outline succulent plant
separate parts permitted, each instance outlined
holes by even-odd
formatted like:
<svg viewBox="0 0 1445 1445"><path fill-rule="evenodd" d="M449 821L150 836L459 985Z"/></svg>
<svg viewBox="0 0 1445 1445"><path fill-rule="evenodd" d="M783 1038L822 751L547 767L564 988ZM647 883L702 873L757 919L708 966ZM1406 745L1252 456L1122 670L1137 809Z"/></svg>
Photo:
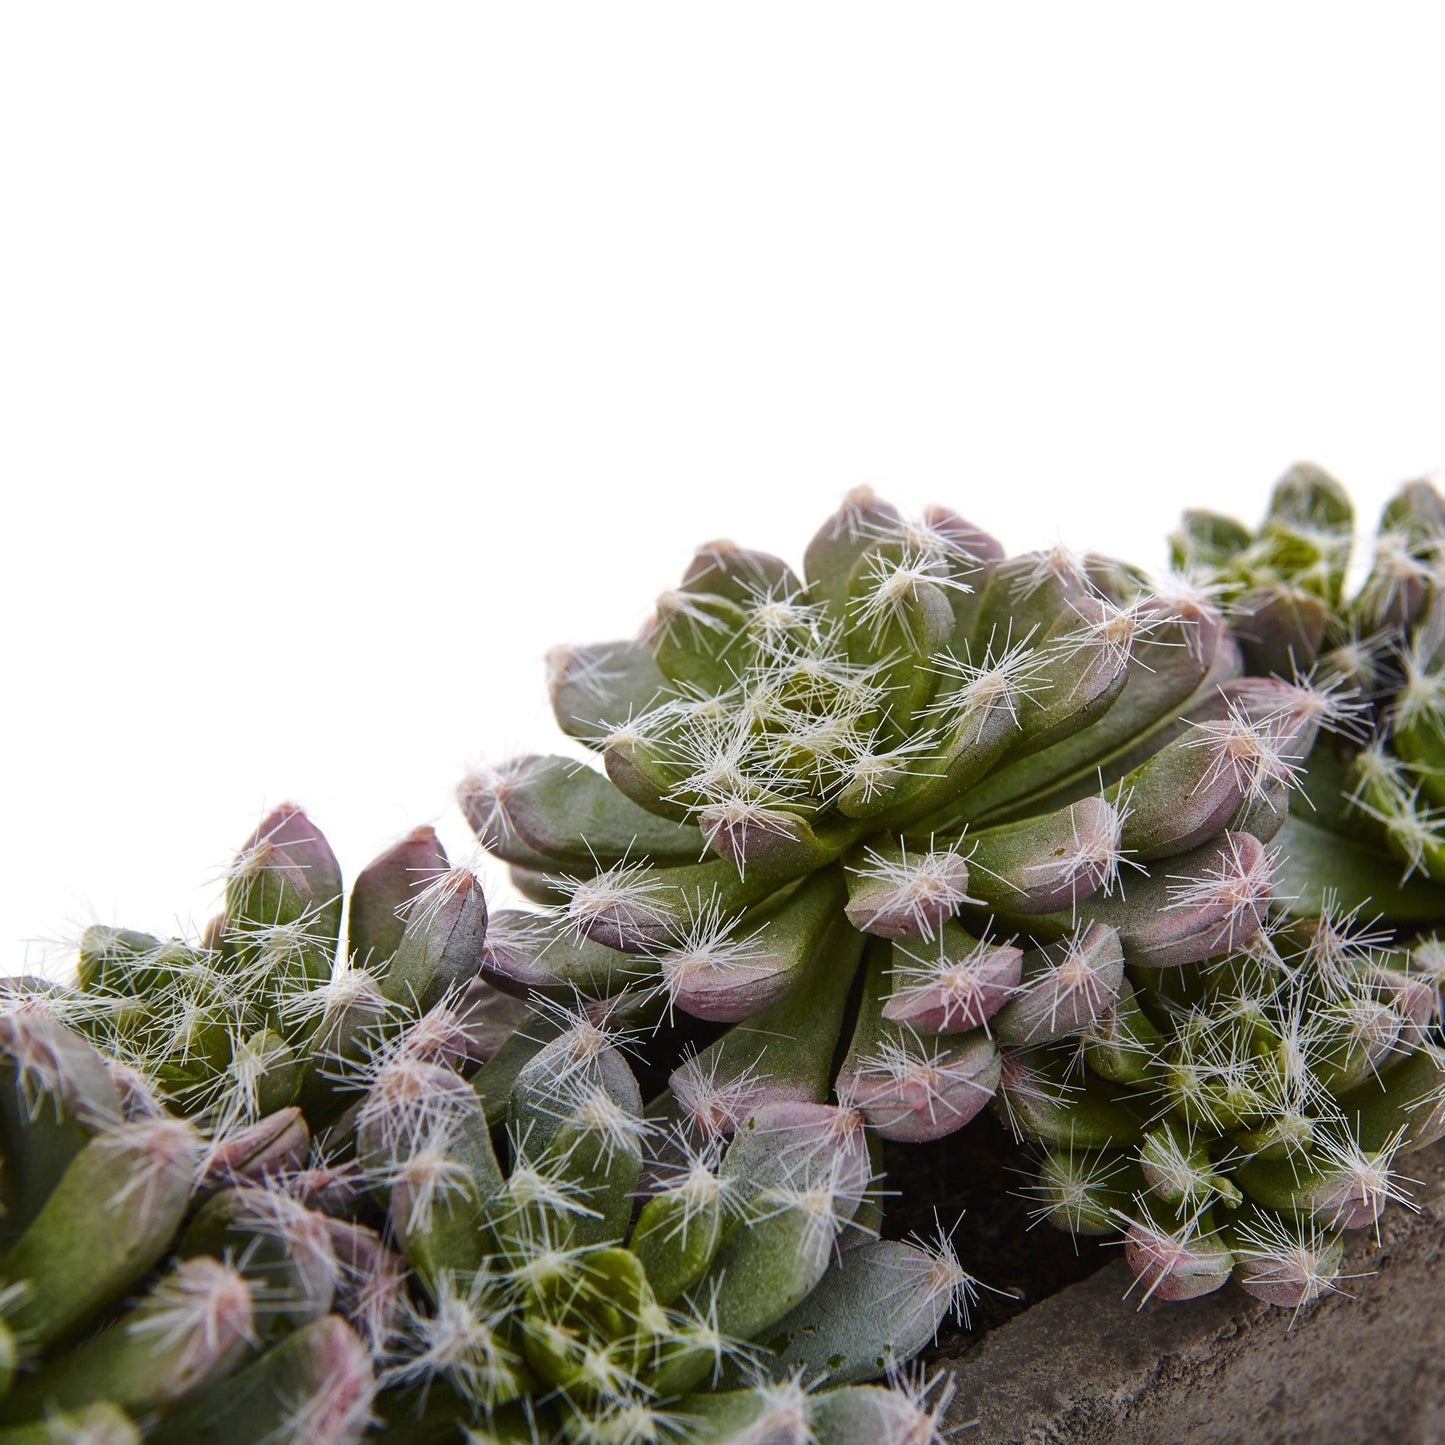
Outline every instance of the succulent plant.
<svg viewBox="0 0 1445 1445"><path fill-rule="evenodd" d="M1235 1279L1249 1292L1273 1304L1299 1308L1338 1286L1343 1231L1374 1227L1388 1201L1409 1196L1398 1159L1445 1136L1445 1051L1440 1042L1442 959L1433 939L1404 948L1337 913L1310 920L1278 920L1247 945L1204 963L1166 970L1132 969L1114 1016L1093 1028L1074 1050L1056 1045L1010 1061L999 1101L1016 1132L1039 1149L1038 1216L1078 1234L1124 1233L1126 1257L1148 1296L1190 1298Z"/></svg>
<svg viewBox="0 0 1445 1445"><path fill-rule="evenodd" d="M81 937L74 983L10 979L0 994L0 1441L410 1441L920 1445L936 1437L949 1386L905 1369L976 1290L950 1239L881 1239L880 1142L940 1139L989 1104L1038 1154L1038 1215L1080 1233L1118 1233L1146 1296L1189 1298L1233 1278L1265 1301L1297 1309L1338 1284L1344 1231L1371 1226L1407 1186L1398 1159L1445 1134L1444 946L1423 931L1438 906L1433 814L1445 725L1445 624L1436 579L1445 508L1418 485L1391 504L1371 579L1345 601L1349 502L1323 474L1299 469L1279 485L1261 533L1191 513L1176 551L1204 580L1156 586L1125 564L1055 550L1018 557L942 508L910 522L866 491L852 494L808 546L802 579L777 558L716 542L701 550L637 639L556 652L551 692L562 729L600 759L526 757L462 784L463 811L536 907L489 913L478 878L420 828L361 872L347 894L326 839L290 804L267 816L228 870L224 911L192 939L95 926ZM1359 920L1386 858L1385 927ZM1281 843L1286 877L1308 879L1297 899L1274 892ZM1315 811L1290 816L1296 787Z"/></svg>
<svg viewBox="0 0 1445 1445"><path fill-rule="evenodd" d="M1352 726L1319 739L1313 750L1292 760L1308 802L1293 809L1281 840L1284 863L1279 889L1297 915L1305 918L1334 903L1409 931L1445 922L1445 503L1427 481L1407 483L1385 507L1374 540L1368 575L1352 595L1345 588L1353 535L1354 509L1340 484L1316 467L1300 465L1280 479L1258 532L1211 512L1188 512L1172 543L1175 564L1223 600L1242 643L1247 670L1258 675L1307 676L1353 702Z"/></svg>
<svg viewBox="0 0 1445 1445"><path fill-rule="evenodd" d="M1413 814L1425 779L1413 730L1424 714L1407 697L1435 662L1435 575L1445 512L1424 484L1408 486L1387 508L1373 568L1357 595L1344 597L1353 512L1340 486L1315 467L1297 467L1280 480L1258 533L1210 513L1190 512L1174 542L1174 562L1224 603L1253 676L1224 685L1214 709L1286 686L1316 704L1323 727L1280 748L1280 772L1299 781L1301 794L1276 838L1279 882L1266 928L1210 958L1167 968L1130 966L1112 1014L1093 1023L1076 1048L1059 1044L1007 1061L999 1103L1017 1132L1041 1151L1036 1193L1039 1215L1078 1233L1125 1233L1125 1253L1146 1294L1182 1299L1217 1288L1230 1278L1270 1303L1298 1308L1337 1286L1345 1231L1374 1226L1387 1202L1409 1193L1398 1159L1445 1135L1445 1041L1440 1032L1445 950L1420 927L1440 914L1445 895L1430 879L1407 879L1425 864L1403 842L1367 781L1383 771L1412 779L1396 800ZM1193 711L1191 723L1208 726L1207 708Z"/></svg>
<svg viewBox="0 0 1445 1445"><path fill-rule="evenodd" d="M602 760L529 756L465 779L458 794L476 834L542 911L505 910L493 921L483 971L500 986L556 998L643 989L717 1034L679 1063L650 1116L683 1121L698 1145L727 1134L749 1110L780 1100L844 1103L887 1140L932 1140L962 1126L993 1097L1012 1051L1077 1036L1112 1015L1130 967L1195 963L1251 941L1263 925L1272 872L1266 845L1285 817L1292 765L1334 711L1327 695L1289 682L1237 681L1241 660L1211 601L1184 585L1155 586L1126 565L1056 549L1009 558L994 539L940 507L911 522L866 489L852 493L807 546L802 578L779 558L720 542L703 547L635 639L557 650L551 658L553 708L561 728Z"/></svg>
<svg viewBox="0 0 1445 1445"><path fill-rule="evenodd" d="M892 1419L886 1439L927 1440L944 1394L864 1384L904 1365L973 1289L946 1238L931 1246L874 1239L873 1167L859 1117L838 1107L798 1104L755 1110L730 1148L691 1153L641 1191L643 1142L663 1129L642 1117L640 1089L619 1046L646 1001L622 996L590 1011L527 1006L478 978L488 913L474 872L450 865L431 829L419 829L361 872L345 900L335 859L316 826L289 804L267 817L228 871L225 912L193 940L95 926L81 938L75 984L8 980L0 1016L0 1440L306 1442L315 1445L371 1439L622 1441L683 1435L695 1417L721 1442L789 1402L817 1441L857 1439L858 1420Z"/></svg>

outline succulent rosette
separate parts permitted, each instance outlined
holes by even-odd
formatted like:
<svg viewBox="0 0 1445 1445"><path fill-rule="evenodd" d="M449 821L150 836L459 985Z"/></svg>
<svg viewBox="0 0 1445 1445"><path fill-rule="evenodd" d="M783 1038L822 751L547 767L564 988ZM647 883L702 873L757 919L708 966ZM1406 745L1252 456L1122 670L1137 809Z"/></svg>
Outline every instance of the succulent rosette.
<svg viewBox="0 0 1445 1445"><path fill-rule="evenodd" d="M1052 1148L1045 1170L1073 1169L1070 1141L1129 1163L1170 1107L1155 1085L1160 1033L1142 1034L1156 1000L1143 981L1209 977L1221 960L1268 948L1273 851L1303 756L1351 711L1332 691L1298 679L1252 678L1208 591L1174 580L1160 587L1124 564L1056 549L1011 557L990 537L941 507L910 521L866 490L853 493L807 547L801 577L779 558L720 542L702 548L635 639L557 650L550 661L556 720L597 759L529 756L464 781L459 798L483 845L509 863L519 889L542 907L496 914L483 971L500 986L552 998L638 993L696 1022L696 1039L646 1113L673 1126L651 1167L667 1168L684 1149L720 1145L762 1108L837 1103L883 1139L926 1142L961 1127L992 1099L1021 1135Z"/></svg>
<svg viewBox="0 0 1445 1445"><path fill-rule="evenodd" d="M1440 1040L1442 957L1433 939L1402 947L1339 912L1308 920L1278 919L1246 945L1206 962L1168 970L1131 969L1120 1005L1071 1049L1057 1045L1015 1062L1001 1088L1000 1105L1019 1136L1032 1142L1040 1160L1034 1192L1040 1217L1079 1234L1124 1234L1126 1256L1146 1296L1185 1299L1218 1288L1231 1278L1262 1300L1296 1309L1339 1287L1345 1231L1374 1228L1389 1201L1408 1199L1410 1180L1400 1160L1445 1136L1445 1051Z"/></svg>

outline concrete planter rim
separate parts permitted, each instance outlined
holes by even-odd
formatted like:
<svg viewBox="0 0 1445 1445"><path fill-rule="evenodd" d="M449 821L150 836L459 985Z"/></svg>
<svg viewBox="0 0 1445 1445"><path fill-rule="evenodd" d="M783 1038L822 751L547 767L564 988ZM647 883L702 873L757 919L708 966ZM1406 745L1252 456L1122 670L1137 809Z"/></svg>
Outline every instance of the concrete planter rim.
<svg viewBox="0 0 1445 1445"><path fill-rule="evenodd" d="M1402 1171L1414 1180L1414 1211L1397 1205L1387 1210L1378 1230L1351 1235L1342 1268L1342 1289L1296 1315L1255 1301L1234 1285L1192 1302L1138 1304L1138 1290L1124 1298L1132 1277L1121 1259L1031 1307L991 1332L960 1358L940 1357L933 1363L954 1373L956 1391L946 1419L960 1445L1059 1445L1125 1441L1133 1445L1337 1445L1441 1445L1445 1440L1445 1146L1444 1142L1402 1160Z"/></svg>

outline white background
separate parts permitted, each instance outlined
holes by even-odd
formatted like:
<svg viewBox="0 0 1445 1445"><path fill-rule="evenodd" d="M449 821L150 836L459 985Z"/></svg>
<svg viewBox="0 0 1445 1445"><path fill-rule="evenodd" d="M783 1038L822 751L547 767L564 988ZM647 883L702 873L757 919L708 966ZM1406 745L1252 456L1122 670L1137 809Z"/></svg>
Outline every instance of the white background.
<svg viewBox="0 0 1445 1445"><path fill-rule="evenodd" d="M203 916L221 866L269 803L295 796L330 834L349 873L416 821L466 850L450 791L467 764L550 744L540 657L551 643L629 633L700 540L726 534L794 557L844 489L866 479L903 504L944 500L1019 548L1059 538L1161 563L1164 533L1190 502L1257 515L1270 481L1297 456L1330 465L1372 515L1395 483L1445 464L1441 33L1435 7L1292 5L306 5L7 4L0 11L0 478L3 482L4 811L0 819L0 973L58 960L54 944L93 918L164 930Z"/></svg>

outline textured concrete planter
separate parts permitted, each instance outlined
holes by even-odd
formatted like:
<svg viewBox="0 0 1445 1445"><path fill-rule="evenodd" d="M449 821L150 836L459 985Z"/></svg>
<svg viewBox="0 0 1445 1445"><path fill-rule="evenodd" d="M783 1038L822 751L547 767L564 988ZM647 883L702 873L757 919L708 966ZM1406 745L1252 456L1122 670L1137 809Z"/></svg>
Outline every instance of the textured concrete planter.
<svg viewBox="0 0 1445 1445"><path fill-rule="evenodd" d="M1421 1182L1414 1192L1418 1214L1396 1206L1385 1212L1378 1249L1372 1236L1356 1236L1347 1250L1343 1273L1375 1273L1342 1284L1354 1298L1327 1297L1292 1321L1290 1313L1260 1305L1234 1286L1190 1303L1137 1306L1121 1296L1131 1280L1122 1260L1030 1309L993 1332L957 1361L939 1361L955 1369L958 1390L949 1423L979 1422L957 1438L969 1445L1052 1445L1056 1442L1127 1442L1140 1445L1367 1445L1441 1445L1445 1440L1445 1147L1444 1143L1402 1161L1402 1170Z"/></svg>

